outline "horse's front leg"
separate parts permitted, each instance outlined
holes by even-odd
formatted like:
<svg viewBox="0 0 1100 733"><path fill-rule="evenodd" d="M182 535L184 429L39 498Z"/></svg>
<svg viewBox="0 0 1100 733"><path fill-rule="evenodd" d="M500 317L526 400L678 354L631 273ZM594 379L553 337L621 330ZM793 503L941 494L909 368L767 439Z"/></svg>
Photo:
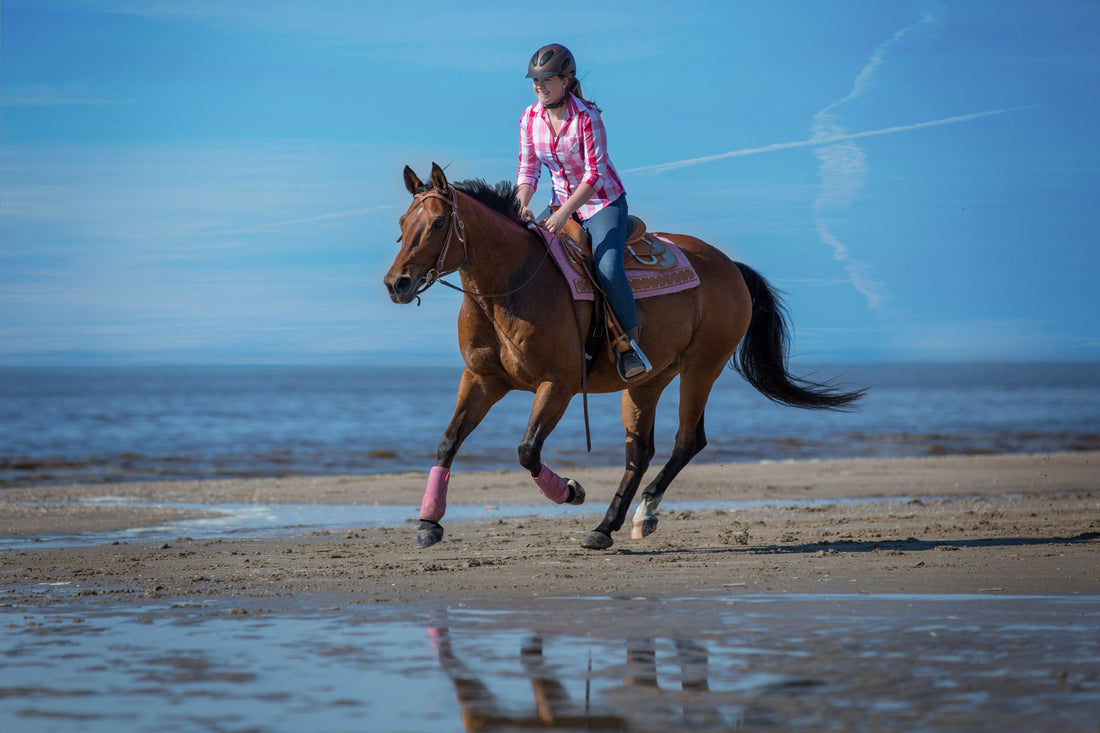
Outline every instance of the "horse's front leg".
<svg viewBox="0 0 1100 733"><path fill-rule="evenodd" d="M443 538L443 527L439 522L445 512L447 491L450 475L450 467L460 446L468 435L473 431L495 403L501 399L511 388L502 380L478 375L465 368L459 385L454 413L439 443L436 466L431 469L419 515L420 523L417 535L417 544L422 548L432 546Z"/></svg>
<svg viewBox="0 0 1100 733"><path fill-rule="evenodd" d="M611 534L621 528L632 500L651 461L655 450L653 433L657 403L663 390L672 379L674 375L662 375L645 384L628 390L623 393L621 406L622 420L626 435L626 467L618 489L609 506L602 522L582 540L581 546L587 549L607 549L614 543Z"/></svg>
<svg viewBox="0 0 1100 733"><path fill-rule="evenodd" d="M545 441L561 419L573 395L569 389L556 383L547 381L542 383L537 390L528 426L518 450L520 464L529 471L542 493L555 503L584 504L585 494L579 482L559 476L541 461L541 452Z"/></svg>

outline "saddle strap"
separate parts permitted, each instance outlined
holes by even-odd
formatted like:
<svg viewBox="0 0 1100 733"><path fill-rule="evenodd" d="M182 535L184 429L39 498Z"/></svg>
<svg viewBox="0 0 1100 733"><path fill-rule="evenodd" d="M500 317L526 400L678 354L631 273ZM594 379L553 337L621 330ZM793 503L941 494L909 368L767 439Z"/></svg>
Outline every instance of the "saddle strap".
<svg viewBox="0 0 1100 733"><path fill-rule="evenodd" d="M631 348L629 339L610 306L610 300L599 284L595 270L594 261L589 257L578 257L579 263L592 286L595 297L594 306L596 314L603 313L607 326L608 339L617 353L624 353ZM586 342L586 355L591 353L594 360L595 346L590 352ZM595 324L589 338L596 334ZM594 323L600 321L598 317L594 315ZM599 334L602 339L602 328ZM592 362L587 365L591 368Z"/></svg>
<svg viewBox="0 0 1100 733"><path fill-rule="evenodd" d="M583 411L587 452L591 453L592 447L588 402L587 381L588 375L594 366L596 353L603 338L602 320L596 315L599 311L598 304L594 304L593 318L587 335L582 341L582 354L581 377ZM578 327L578 332L582 332L580 320L577 311L576 303L574 303L573 310Z"/></svg>

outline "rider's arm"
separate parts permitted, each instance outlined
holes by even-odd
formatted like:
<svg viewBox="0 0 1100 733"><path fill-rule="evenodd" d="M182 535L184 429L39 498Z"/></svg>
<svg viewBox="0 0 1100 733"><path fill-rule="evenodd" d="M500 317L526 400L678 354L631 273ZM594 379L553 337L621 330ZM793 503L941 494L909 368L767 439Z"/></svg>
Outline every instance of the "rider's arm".
<svg viewBox="0 0 1100 733"><path fill-rule="evenodd" d="M588 183L581 183L561 206L546 222L545 228L553 232L559 232L571 215L587 202L596 193L596 189Z"/></svg>

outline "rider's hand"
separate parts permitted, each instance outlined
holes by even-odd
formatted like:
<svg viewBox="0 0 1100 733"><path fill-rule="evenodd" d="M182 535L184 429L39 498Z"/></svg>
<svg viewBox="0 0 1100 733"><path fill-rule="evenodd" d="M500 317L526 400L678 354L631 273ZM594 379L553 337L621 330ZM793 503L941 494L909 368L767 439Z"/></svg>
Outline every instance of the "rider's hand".
<svg viewBox="0 0 1100 733"><path fill-rule="evenodd" d="M553 212L543 225L545 229L553 233L559 233L571 216L565 213L563 209L559 209Z"/></svg>
<svg viewBox="0 0 1100 733"><path fill-rule="evenodd" d="M522 221L530 223L535 221L535 217L532 211L529 207L525 206L521 206L519 210L519 215Z"/></svg>

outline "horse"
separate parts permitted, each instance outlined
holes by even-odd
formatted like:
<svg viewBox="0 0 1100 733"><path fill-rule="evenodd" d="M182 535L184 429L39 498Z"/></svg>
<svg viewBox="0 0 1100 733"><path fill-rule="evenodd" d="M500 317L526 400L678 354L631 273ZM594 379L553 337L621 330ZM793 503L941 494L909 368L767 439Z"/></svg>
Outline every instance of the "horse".
<svg viewBox="0 0 1100 733"><path fill-rule="evenodd" d="M450 467L462 443L503 396L516 389L535 393L529 421L518 447L519 464L530 473L543 494L556 503L582 504L586 496L579 482L557 475L541 459L542 447L576 394L622 392L621 416L625 434L625 472L602 521L580 541L583 549L610 549L654 455L654 422L659 397L677 375L680 379L679 423L671 456L643 491L633 519L632 536L638 540L656 531L657 509L674 477L705 447L704 412L711 388L728 364L766 397L781 404L808 409L849 410L866 390L848 391L793 376L788 369L789 315L779 293L758 273L697 238L680 234L659 233L680 247L698 274L701 284L688 290L636 301L641 346L653 369L626 384L618 372L610 345L599 349L586 373L584 343L593 318L602 318L591 301L574 301L565 277L548 259L545 238L520 219L511 183L487 184L481 179L449 183L443 170L435 163L427 183L406 165L403 179L413 201L399 221L401 247L383 280L390 298L396 304L410 304L438 281L464 293L458 317L458 341L465 365L457 389L455 410L442 435L420 509L417 544L424 549L442 540ZM461 287L441 279L457 271Z"/></svg>

